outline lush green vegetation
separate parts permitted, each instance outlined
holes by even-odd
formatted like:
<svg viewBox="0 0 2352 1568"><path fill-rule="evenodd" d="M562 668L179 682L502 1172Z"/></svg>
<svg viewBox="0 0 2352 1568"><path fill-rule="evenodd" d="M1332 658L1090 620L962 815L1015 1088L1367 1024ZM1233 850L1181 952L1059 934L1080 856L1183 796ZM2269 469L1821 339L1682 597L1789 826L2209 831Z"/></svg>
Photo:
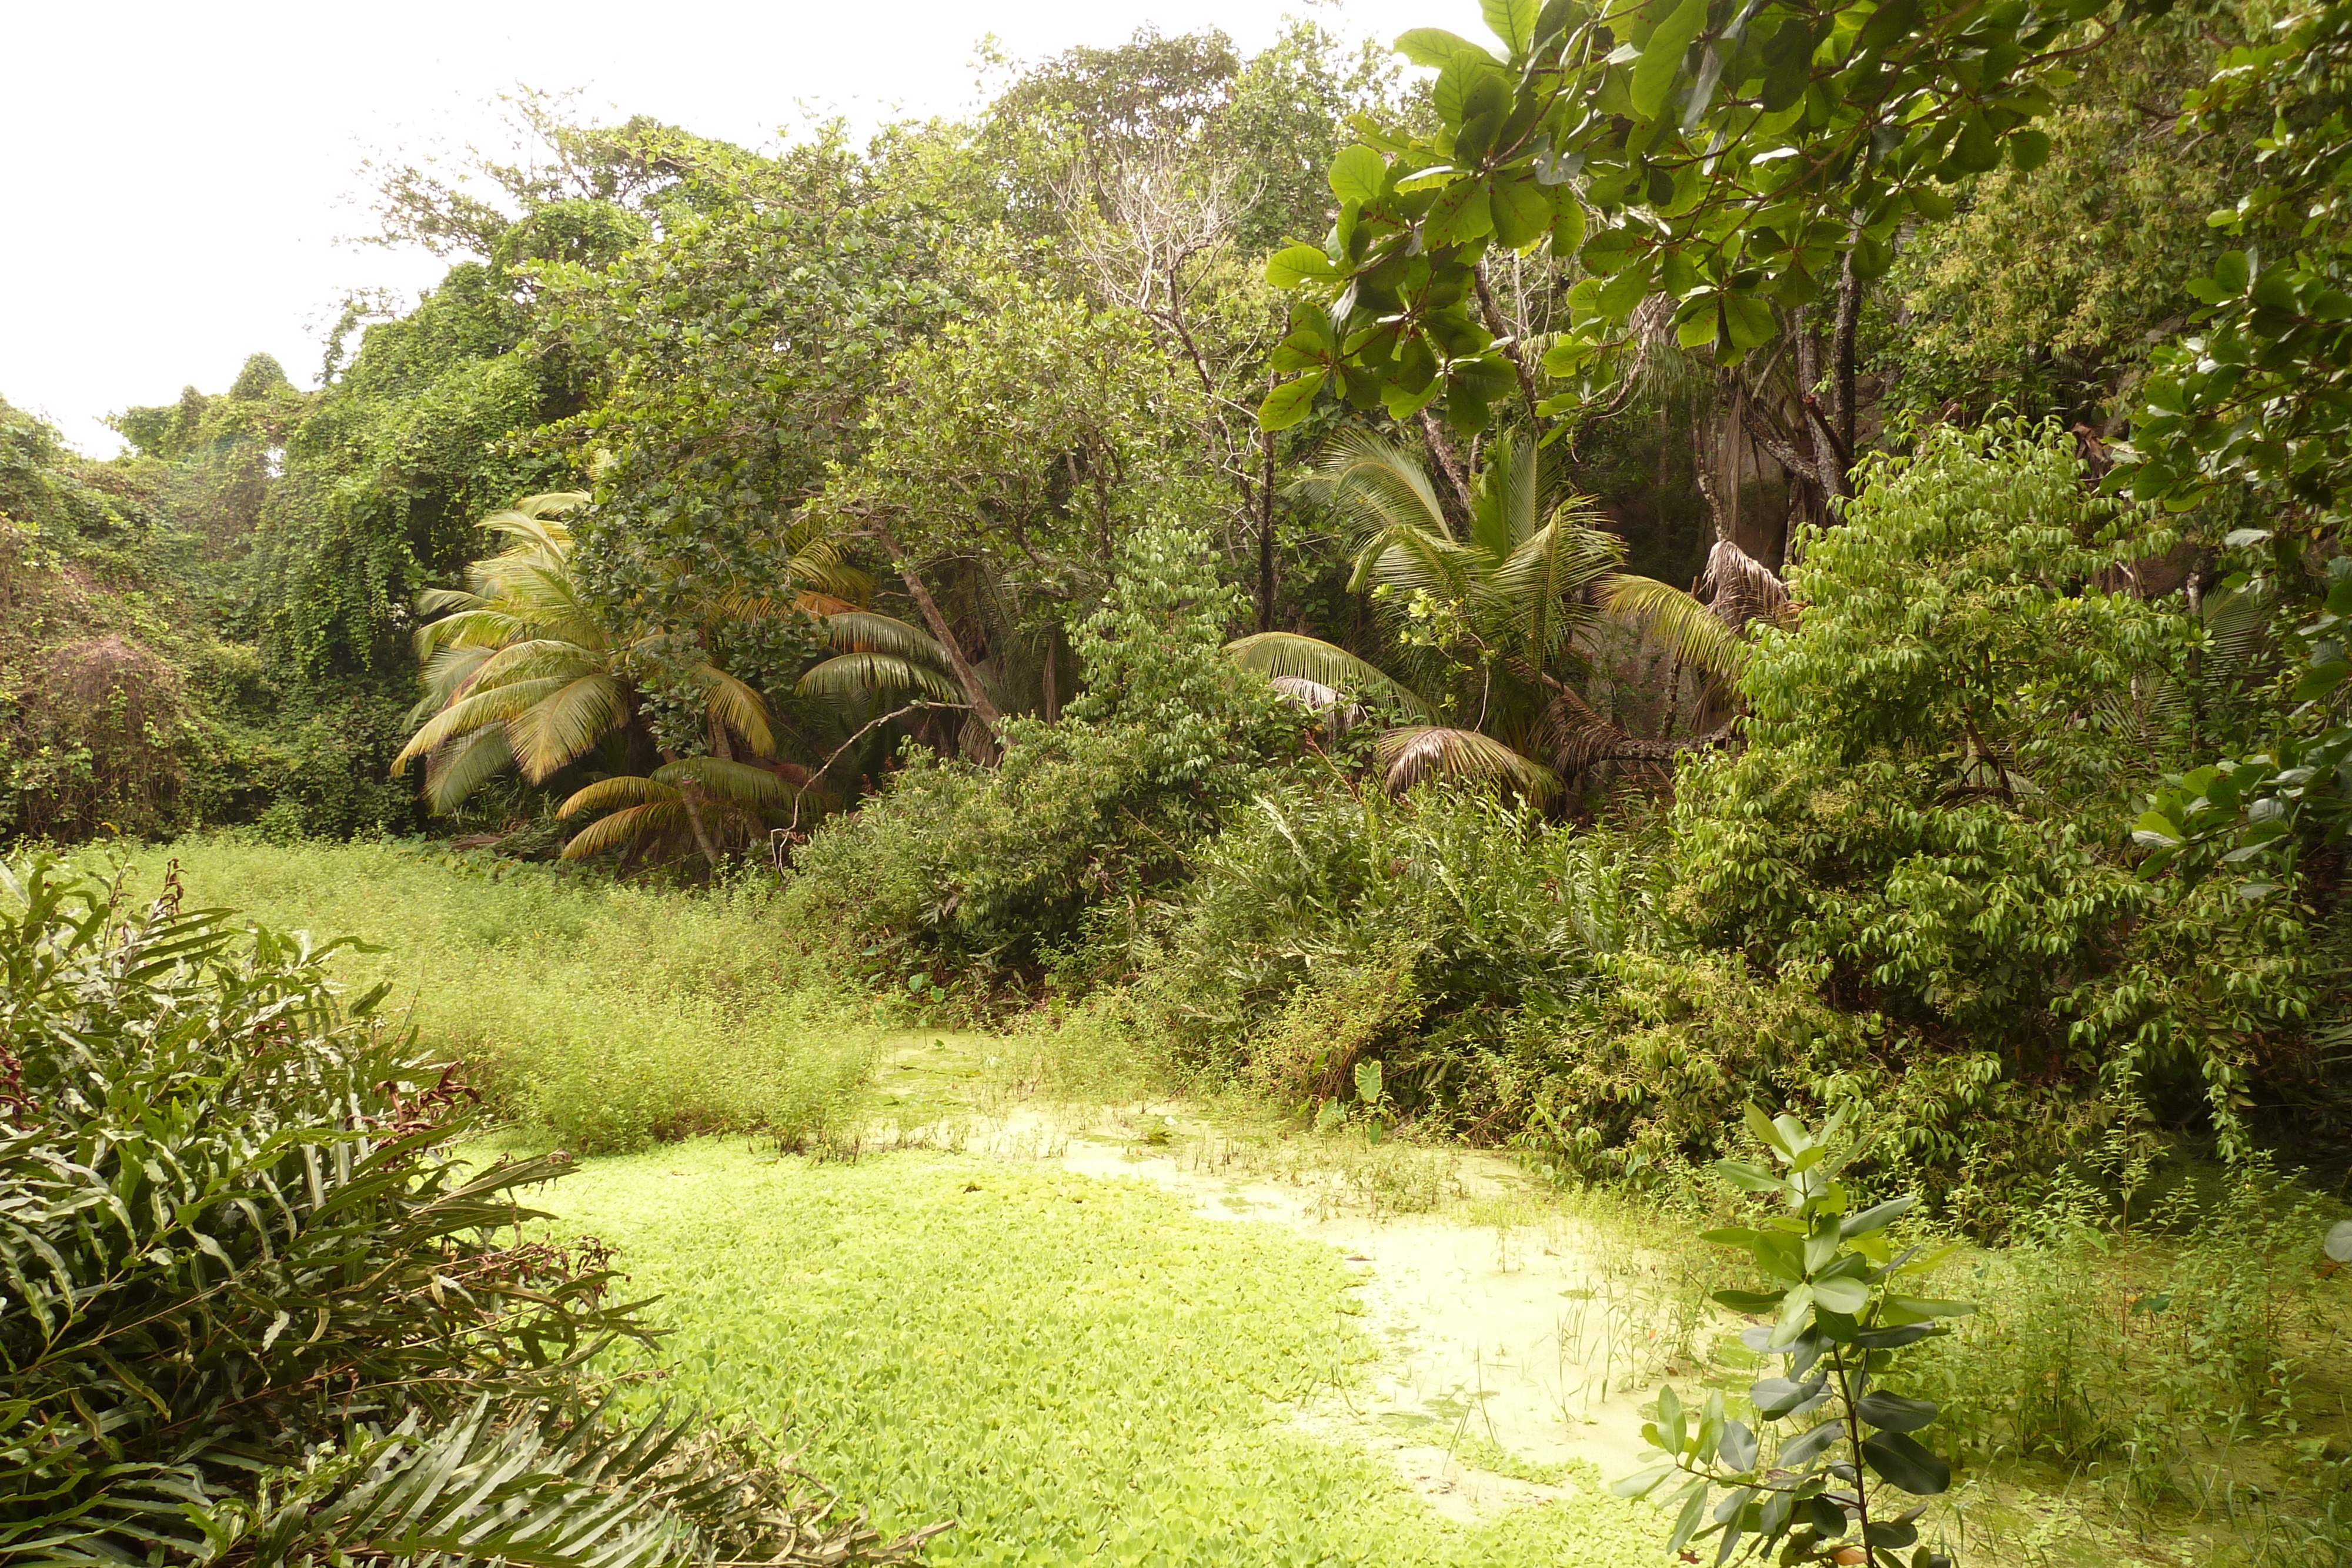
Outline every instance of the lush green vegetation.
<svg viewBox="0 0 2352 1568"><path fill-rule="evenodd" d="M1023 68L976 114L755 153L647 120L584 127L526 99L524 162L384 178L385 229L451 257L443 284L404 313L348 312L310 392L257 357L226 392L120 413L130 455L92 464L0 404L0 833L86 850L273 924L369 940L336 956L527 1137L615 1155L719 1132L830 1157L868 1146L881 1031L910 1022L1000 1033L998 1089L1247 1103L1296 1137L1503 1148L1538 1180L1745 1236L1788 1318L1744 1353L1834 1366L1853 1475L1801 1467L1757 1496L1753 1379L1693 1293L1671 1371L1726 1396L1658 1428L1683 1468L1733 1484L1727 1533L1835 1561L1887 1485L1928 1493L1912 1405L1860 1387L1895 1349L1962 1468L1961 1502L2095 1469L2097 1531L2201 1530L2259 1498L2260 1521L2200 1549L2263 1562L2344 1561L2341 1290L2318 1249L2352 1149L2345 833L2352 816L2347 184L2352 8L1864 0L1492 0L1483 42L1422 28L1398 41L1411 75L1302 23L1252 57L1211 33L1074 51ZM625 1164L595 1218L681 1281L824 1231L847 1273L796 1275L806 1324L698 1299L698 1394L765 1417L823 1406L827 1474L905 1524L953 1503L953 1555L1178 1554L1192 1538L1118 1491L1171 1490L1239 1556L1354 1554L1366 1517L1412 1556L1580 1552L1638 1515L1594 1500L1574 1541L1522 1521L1483 1542L1434 1531L1356 1461L1276 1432L1255 1403L1339 1334L1307 1260L1178 1248L1139 1197L1098 1200L1142 1273L1087 1271L1053 1181L1007 1178L1001 1225L1035 1228L1034 1281L966 1276L949 1166L761 1167L705 1144L677 1155L767 1206L721 1236L656 1222ZM1013 1480L968 1426L1003 1409L926 1378L949 1323L974 1348L1013 1335L993 1385L1067 1386L1058 1433ZM1118 1317L1133 1292L1240 1290L1272 1291L1246 1334L1154 1347ZM1992 1248L1935 1296L1892 1297L1863 1208L1902 1199L1911 1240ZM1109 1439L1109 1359L1160 1368L1177 1426ZM1092 1287L1089 1356L1048 1366L1014 1352ZM297 966L322 1052L341 1061L314 960L261 937L253 964ZM1798 1133L1835 1119L1833 1188L1796 1169ZM1042 1315L968 1323L944 1304L966 1291ZM312 1412L273 1440L272 1465L330 1440ZM901 1301L844 1285L897 1269L922 1284ZM1723 1184L1792 1196L1776 1228ZM1881 1560L1922 1568L1942 1546L1886 1537ZM885 1392L855 1346L890 1323ZM229 987L220 947L170 984ZM398 1192L439 1191L422 1151ZM16 1136L54 1133L12 1097Z"/></svg>
<svg viewBox="0 0 2352 1568"><path fill-rule="evenodd" d="M660 1291L680 1331L661 1348L673 1387L805 1437L801 1463L847 1495L870 1500L885 1532L941 1517L961 1521L928 1552L933 1563L1616 1563L1640 1560L1654 1529L1647 1510L1612 1500L1588 1471L1568 1501L1465 1529L1431 1513L1381 1458L1298 1428L1292 1418L1354 1382L1370 1349L1346 1310L1349 1279L1330 1248L1262 1227L1199 1218L1150 1186L916 1153L828 1167L702 1144L599 1164L563 1190L562 1218L620 1245L635 1285Z"/></svg>
<svg viewBox="0 0 2352 1568"><path fill-rule="evenodd" d="M598 1246L529 1239L520 1197L572 1170L561 1153L472 1170L446 1155L478 1124L470 1087L374 1011L382 988L346 999L327 978L333 949L186 908L175 883L144 906L37 856L0 869L0 1088L9 1106L0 1269L8 1294L0 1394L0 1554L22 1563L341 1562L358 1557L646 1564L761 1558L826 1563L898 1557L741 1439L676 1409L624 1418L586 1374L600 1352L655 1333Z"/></svg>

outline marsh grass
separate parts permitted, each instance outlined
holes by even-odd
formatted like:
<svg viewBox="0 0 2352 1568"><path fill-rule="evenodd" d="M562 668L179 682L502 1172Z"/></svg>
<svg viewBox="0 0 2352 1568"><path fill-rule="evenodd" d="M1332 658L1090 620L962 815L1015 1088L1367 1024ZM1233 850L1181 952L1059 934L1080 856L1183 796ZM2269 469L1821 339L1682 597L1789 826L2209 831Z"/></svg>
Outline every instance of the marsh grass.
<svg viewBox="0 0 2352 1568"><path fill-rule="evenodd" d="M757 1132L792 1146L835 1148L864 1121L880 1035L861 1003L813 969L769 897L740 888L692 894L639 889L563 874L550 868L390 843L274 843L223 833L180 840L167 848L90 849L79 858L95 870L118 865L138 889L159 884L168 860L177 860L192 904L234 907L243 918L320 936L356 936L373 950L346 953L338 972L352 987L390 983L389 1010L412 1017L428 1048L481 1068L504 1111L580 1153L619 1150L703 1133Z"/></svg>

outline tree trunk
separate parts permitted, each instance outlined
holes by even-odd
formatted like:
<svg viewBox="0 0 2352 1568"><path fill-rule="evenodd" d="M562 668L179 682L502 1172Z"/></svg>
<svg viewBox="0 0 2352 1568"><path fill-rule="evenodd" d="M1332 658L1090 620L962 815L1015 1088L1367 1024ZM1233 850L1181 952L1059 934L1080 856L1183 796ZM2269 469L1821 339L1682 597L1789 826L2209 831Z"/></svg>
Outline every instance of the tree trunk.
<svg viewBox="0 0 2352 1568"><path fill-rule="evenodd" d="M1002 719L999 712L987 696L977 675L940 609L884 519L870 519L874 533L892 559L930 631L947 654L952 669L972 711L993 739Z"/></svg>
<svg viewBox="0 0 2352 1568"><path fill-rule="evenodd" d="M705 821L695 795L695 787L690 780L680 780L678 796L698 849L703 855L711 874L716 876L719 864L720 853ZM666 750L662 754L666 764L678 761L675 753Z"/></svg>
<svg viewBox="0 0 2352 1568"><path fill-rule="evenodd" d="M1057 666L1060 639L1057 628L1049 626L1045 642L1045 655L1041 671L1041 691L1044 719L1050 723L1057 720L1060 716L1060 706L1057 679Z"/></svg>
<svg viewBox="0 0 2352 1568"><path fill-rule="evenodd" d="M1843 265L1832 343L1835 429L1848 463L1852 462L1857 437L1857 415L1855 391L1858 317L1864 285L1853 270L1852 251L1847 252ZM1849 487L1840 486L1841 494L1851 494Z"/></svg>
<svg viewBox="0 0 2352 1568"><path fill-rule="evenodd" d="M1276 434L1262 431L1263 474L1259 490L1258 566L1256 630L1261 632L1273 631L1276 601L1276 546L1274 511L1276 470Z"/></svg>
<svg viewBox="0 0 2352 1568"><path fill-rule="evenodd" d="M1461 460L1442 423L1424 408L1419 417L1424 434L1441 469L1445 475L1459 503L1465 522L1475 514L1475 506L1469 479Z"/></svg>
<svg viewBox="0 0 2352 1568"><path fill-rule="evenodd" d="M1533 431L1540 436L1546 423L1538 413L1539 401L1535 383L1523 357L1521 346L1512 324L1504 318L1493 297L1482 261L1473 266L1473 281L1489 330L1504 342L1504 352L1512 365Z"/></svg>

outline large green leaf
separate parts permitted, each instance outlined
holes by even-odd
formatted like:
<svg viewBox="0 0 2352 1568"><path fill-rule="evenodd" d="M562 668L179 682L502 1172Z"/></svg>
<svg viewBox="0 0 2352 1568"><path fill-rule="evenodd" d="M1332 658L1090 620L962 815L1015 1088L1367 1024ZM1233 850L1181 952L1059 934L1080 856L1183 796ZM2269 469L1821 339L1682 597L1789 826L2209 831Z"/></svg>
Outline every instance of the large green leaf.
<svg viewBox="0 0 2352 1568"><path fill-rule="evenodd" d="M1376 150L1357 143L1342 150L1334 159L1328 176L1331 189L1340 201L1367 205L1380 199L1387 176L1387 162Z"/></svg>
<svg viewBox="0 0 2352 1568"><path fill-rule="evenodd" d="M1705 29L1707 16L1707 0L1683 0L1660 25L1643 47L1633 69L1630 91L1633 110L1643 120L1656 120L1667 100L1688 48Z"/></svg>
<svg viewBox="0 0 2352 1568"><path fill-rule="evenodd" d="M1875 1473L1895 1486L1918 1496L1938 1496L1949 1488L1951 1478L1949 1466L1908 1435L1896 1431L1880 1431L1864 1439L1860 1448L1865 1460Z"/></svg>
<svg viewBox="0 0 2352 1568"><path fill-rule="evenodd" d="M1262 431L1276 432L1289 428L1304 420L1312 410L1315 398L1324 378L1324 372L1317 371L1280 383L1273 389L1262 402L1257 413L1257 421Z"/></svg>

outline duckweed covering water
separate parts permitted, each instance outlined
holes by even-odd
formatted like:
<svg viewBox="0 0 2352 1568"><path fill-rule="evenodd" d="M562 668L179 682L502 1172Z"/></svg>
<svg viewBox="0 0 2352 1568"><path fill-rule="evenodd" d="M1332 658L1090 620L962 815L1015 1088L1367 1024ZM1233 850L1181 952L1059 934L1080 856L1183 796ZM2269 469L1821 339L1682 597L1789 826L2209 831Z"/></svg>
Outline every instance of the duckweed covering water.
<svg viewBox="0 0 2352 1568"><path fill-rule="evenodd" d="M569 1223L619 1245L635 1289L665 1296L654 1315L675 1329L658 1356L673 1369L645 1398L667 1391L782 1430L813 1476L870 1506L886 1531L953 1516L962 1524L930 1548L934 1563L1298 1564L1646 1564L1658 1559L1657 1516L1584 1482L1570 1495L1466 1528L1436 1515L1375 1455L1297 1430L1292 1415L1350 1385L1374 1352L1346 1311L1348 1277L1335 1249L1272 1228L1201 1218L1157 1188L944 1155L909 1154L825 1166L704 1142L594 1163L550 1196Z"/></svg>

